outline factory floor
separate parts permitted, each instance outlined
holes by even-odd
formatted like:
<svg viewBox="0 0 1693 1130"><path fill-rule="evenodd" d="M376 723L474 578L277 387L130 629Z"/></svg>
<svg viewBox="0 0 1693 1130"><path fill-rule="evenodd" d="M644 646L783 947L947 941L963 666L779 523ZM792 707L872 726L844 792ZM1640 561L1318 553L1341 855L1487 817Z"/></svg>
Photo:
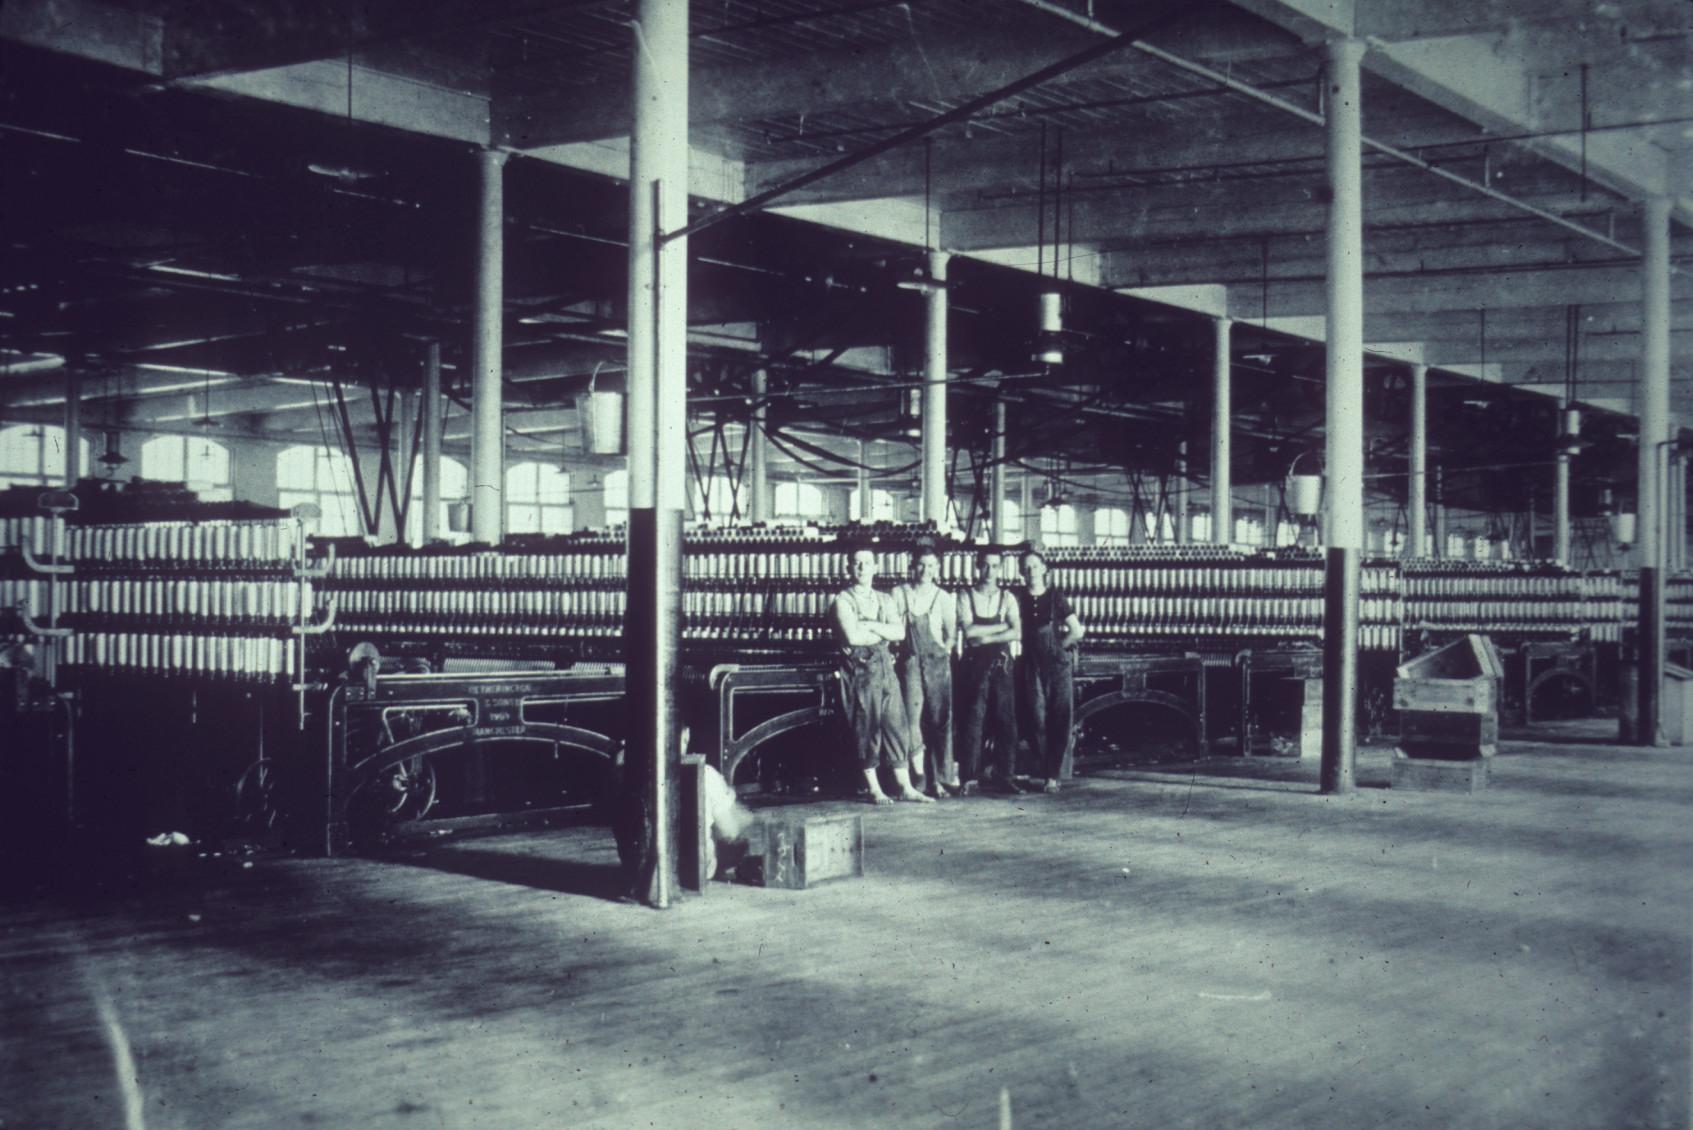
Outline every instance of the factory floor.
<svg viewBox="0 0 1693 1130"><path fill-rule="evenodd" d="M614 849L603 830L581 828L440 843L379 860L214 859L151 890L31 899L5 913L0 940L0 1127L405 1127L1001 1127L1051 1127L1687 1127L1689 1114L1693 890L1693 749L1641 750L1608 745L1614 722L1549 725L1501 747L1491 791L1476 796L1387 791L1387 751L1364 750L1355 795L1317 797L1312 764L1230 759L1097 771L1059 794L864 811L869 875L799 892L722 884L664 914L615 900Z"/></svg>

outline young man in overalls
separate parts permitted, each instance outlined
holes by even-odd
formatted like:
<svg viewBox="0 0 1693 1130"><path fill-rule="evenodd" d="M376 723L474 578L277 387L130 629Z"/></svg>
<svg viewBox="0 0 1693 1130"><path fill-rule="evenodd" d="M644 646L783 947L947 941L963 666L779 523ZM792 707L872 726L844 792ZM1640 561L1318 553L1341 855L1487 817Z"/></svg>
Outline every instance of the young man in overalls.
<svg viewBox="0 0 1693 1130"><path fill-rule="evenodd" d="M960 667L958 704L962 719L958 750L964 792L974 792L979 780L1000 792L1022 792L1015 780L1016 728L1013 673L1013 648L1021 638L1018 603L999 583L1001 560L998 550L981 550L975 558L976 585L959 602L959 624L965 652ZM983 771L984 743L993 745L994 764Z"/></svg>
<svg viewBox="0 0 1693 1130"><path fill-rule="evenodd" d="M940 573L940 556L932 546L920 545L912 562L912 580L894 589L895 607L905 628L905 641L899 652L898 666L908 719L911 774L914 784L936 798L956 793L960 787L953 755L953 694L952 657L958 638L956 599L936 582Z"/></svg>
<svg viewBox="0 0 1693 1130"><path fill-rule="evenodd" d="M877 766L886 763L899 787L897 800L933 804L931 799L912 787L908 771L908 730L903 700L889 645L904 639L905 631L891 599L873 589L877 558L870 548L855 548L850 559L852 585L835 596L831 616L840 647L839 678L843 713L852 732L855 756L873 804L883 805L895 802L881 788Z"/></svg>
<svg viewBox="0 0 1693 1130"><path fill-rule="evenodd" d="M1023 571L1028 585L1019 598L1023 637L1023 686L1031 733L1027 735L1044 791L1057 793L1071 749L1073 722L1073 667L1076 646L1086 632L1063 594L1048 585L1048 562L1040 549L1029 548L1023 556Z"/></svg>

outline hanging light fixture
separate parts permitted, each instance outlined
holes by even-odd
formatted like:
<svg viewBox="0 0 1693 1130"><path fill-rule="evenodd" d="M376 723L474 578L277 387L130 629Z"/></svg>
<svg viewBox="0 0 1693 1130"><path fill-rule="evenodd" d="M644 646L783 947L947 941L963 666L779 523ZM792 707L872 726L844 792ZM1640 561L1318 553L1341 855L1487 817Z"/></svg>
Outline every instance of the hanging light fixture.
<svg viewBox="0 0 1693 1130"><path fill-rule="evenodd" d="M98 461L107 468L108 475L115 475L117 468L131 462L121 451L121 432L116 429L108 429L104 431L105 449L104 453L99 457Z"/></svg>
<svg viewBox="0 0 1693 1130"><path fill-rule="evenodd" d="M1056 290L1048 290L1039 295L1039 328L1033 360L1046 365L1060 365L1064 364L1062 294Z"/></svg>

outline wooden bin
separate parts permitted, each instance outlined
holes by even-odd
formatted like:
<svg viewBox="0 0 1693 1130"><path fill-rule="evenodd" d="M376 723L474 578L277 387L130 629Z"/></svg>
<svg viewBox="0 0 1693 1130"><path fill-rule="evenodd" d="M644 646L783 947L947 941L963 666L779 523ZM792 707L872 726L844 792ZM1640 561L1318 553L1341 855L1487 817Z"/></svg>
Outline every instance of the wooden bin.
<svg viewBox="0 0 1693 1130"><path fill-rule="evenodd" d="M1489 639L1471 634L1443 648L1398 667L1393 703L1400 716L1401 734L1393 764L1391 781L1394 788L1476 791L1486 788L1491 776L1491 758L1497 750L1499 698L1503 669Z"/></svg>
<svg viewBox="0 0 1693 1130"><path fill-rule="evenodd" d="M864 872L864 844L862 816L847 816L760 820L747 829L747 854L735 871L738 880L768 887L804 889L832 879L863 876Z"/></svg>

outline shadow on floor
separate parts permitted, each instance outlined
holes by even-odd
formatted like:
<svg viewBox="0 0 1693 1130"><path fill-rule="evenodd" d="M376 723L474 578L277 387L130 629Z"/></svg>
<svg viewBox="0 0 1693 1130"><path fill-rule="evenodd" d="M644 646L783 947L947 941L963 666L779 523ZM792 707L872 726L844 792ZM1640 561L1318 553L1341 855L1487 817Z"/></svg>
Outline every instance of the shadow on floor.
<svg viewBox="0 0 1693 1130"><path fill-rule="evenodd" d="M389 852L375 858L386 864L397 864L557 893L587 896L614 902L627 901L628 881L619 863L553 857L486 847L468 848L456 845L423 851Z"/></svg>

